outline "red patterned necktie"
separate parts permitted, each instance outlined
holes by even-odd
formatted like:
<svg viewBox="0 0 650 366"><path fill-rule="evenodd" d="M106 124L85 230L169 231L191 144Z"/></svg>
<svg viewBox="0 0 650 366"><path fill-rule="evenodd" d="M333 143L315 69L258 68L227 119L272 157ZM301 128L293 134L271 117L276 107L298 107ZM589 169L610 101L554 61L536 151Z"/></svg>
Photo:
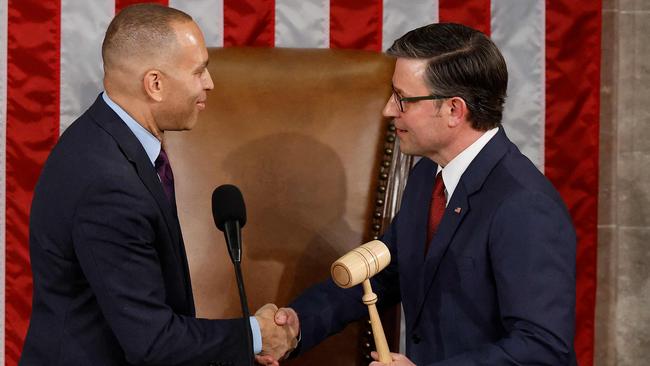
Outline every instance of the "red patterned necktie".
<svg viewBox="0 0 650 366"><path fill-rule="evenodd" d="M428 251L431 241L437 230L439 224L444 214L446 206L445 188L441 172L436 175L432 196L430 202L427 235L427 240L425 248L425 252Z"/></svg>
<svg viewBox="0 0 650 366"><path fill-rule="evenodd" d="M160 153L155 162L155 167L162 184L163 189L172 206L175 205L174 180L172 171L167 154L161 147Z"/></svg>

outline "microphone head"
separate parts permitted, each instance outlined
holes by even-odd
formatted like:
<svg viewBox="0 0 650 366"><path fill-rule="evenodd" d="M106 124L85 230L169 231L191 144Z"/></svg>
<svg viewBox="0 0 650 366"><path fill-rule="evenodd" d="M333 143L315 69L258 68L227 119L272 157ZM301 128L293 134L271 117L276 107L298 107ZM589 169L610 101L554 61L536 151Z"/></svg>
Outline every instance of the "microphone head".
<svg viewBox="0 0 650 366"><path fill-rule="evenodd" d="M233 185L227 184L219 186L215 189L212 195L212 209L214 222L219 230L223 231L224 229L225 222L230 221L238 221L241 228L246 224L246 212L243 197L239 189Z"/></svg>

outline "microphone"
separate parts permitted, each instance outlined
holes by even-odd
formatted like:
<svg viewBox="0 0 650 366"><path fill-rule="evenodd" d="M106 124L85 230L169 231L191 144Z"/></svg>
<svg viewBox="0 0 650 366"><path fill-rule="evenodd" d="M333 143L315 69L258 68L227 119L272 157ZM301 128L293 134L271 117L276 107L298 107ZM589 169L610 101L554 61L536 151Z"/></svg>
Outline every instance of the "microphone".
<svg viewBox="0 0 650 366"><path fill-rule="evenodd" d="M213 217L215 224L220 231L224 232L225 239L230 257L233 263L241 263L241 228L246 224L246 212L243 197L239 189L233 185L226 184L220 186L215 189L212 195L212 207Z"/></svg>
<svg viewBox="0 0 650 366"><path fill-rule="evenodd" d="M219 230L224 232L226 242L229 254L234 266L239 293L244 325L246 332L248 351L248 364L252 366L254 354L251 328L249 319L250 315L243 280L241 269L241 255L242 251L241 228L246 224L246 212L243 197L239 189L233 185L226 184L218 187L213 191L212 198L212 207L213 217L215 224Z"/></svg>

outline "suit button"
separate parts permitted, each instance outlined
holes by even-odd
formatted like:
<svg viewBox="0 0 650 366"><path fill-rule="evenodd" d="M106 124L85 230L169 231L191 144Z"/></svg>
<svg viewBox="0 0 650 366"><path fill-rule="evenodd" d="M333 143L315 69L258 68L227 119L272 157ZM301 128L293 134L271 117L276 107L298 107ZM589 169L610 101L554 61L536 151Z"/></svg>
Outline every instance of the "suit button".
<svg viewBox="0 0 650 366"><path fill-rule="evenodd" d="M415 332L412 336L412 340L414 344L418 344L422 341L421 340L420 336L416 333Z"/></svg>

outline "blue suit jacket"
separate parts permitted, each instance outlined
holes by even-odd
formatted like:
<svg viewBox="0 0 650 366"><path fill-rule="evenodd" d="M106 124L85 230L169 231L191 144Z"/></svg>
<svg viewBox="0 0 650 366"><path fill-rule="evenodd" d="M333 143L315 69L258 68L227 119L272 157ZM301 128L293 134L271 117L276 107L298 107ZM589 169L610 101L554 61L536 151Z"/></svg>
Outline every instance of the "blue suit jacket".
<svg viewBox="0 0 650 366"><path fill-rule="evenodd" d="M570 217L560 196L548 181L506 136L502 127L469 165L452 196L426 256L425 247L428 212L437 165L425 157L418 163L410 176L399 213L382 239L391 249L392 263L372 280L373 288L380 298L380 305L389 305L401 301L404 309L406 328L406 354L416 365L575 365L573 346L575 314L575 270L576 238ZM329 281L307 291L292 304L300 316L302 333L301 351L311 347L328 335L339 331L349 322L368 313L361 301L361 289L342 290Z"/></svg>
<svg viewBox="0 0 650 366"><path fill-rule="evenodd" d="M99 97L89 109L65 131L48 158L35 189L30 218L30 252L34 283L32 315L20 365L124 365L139 364L171 365L246 364L245 328L242 320L209 320L196 318L185 250L175 209L167 200L156 172L143 147L126 125Z"/></svg>

